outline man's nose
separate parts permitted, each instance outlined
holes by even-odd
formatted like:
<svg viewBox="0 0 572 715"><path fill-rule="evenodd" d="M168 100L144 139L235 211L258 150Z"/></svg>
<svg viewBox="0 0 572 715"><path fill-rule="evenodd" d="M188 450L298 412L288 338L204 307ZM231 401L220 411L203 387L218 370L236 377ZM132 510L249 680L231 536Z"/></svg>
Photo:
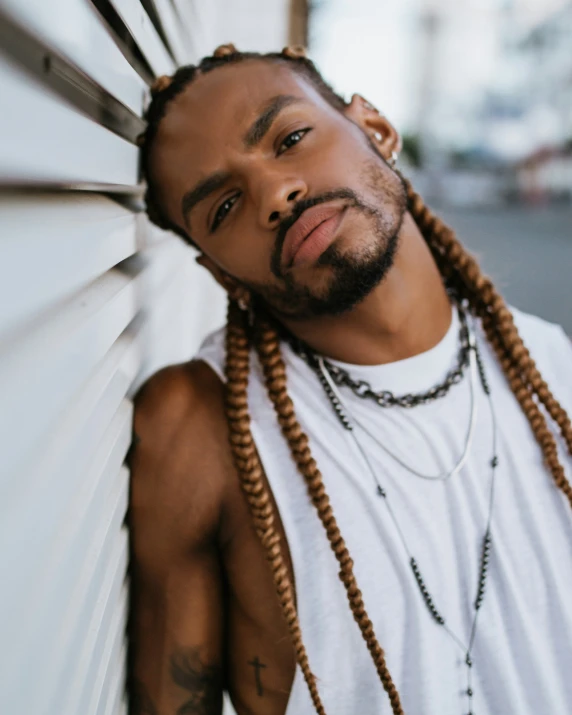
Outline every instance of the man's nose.
<svg viewBox="0 0 572 715"><path fill-rule="evenodd" d="M260 210L260 220L262 225L267 228L274 229L282 219L291 213L295 202L304 198L307 194L307 188L304 182L300 179L276 180L272 185L267 185L266 189L263 193Z"/></svg>

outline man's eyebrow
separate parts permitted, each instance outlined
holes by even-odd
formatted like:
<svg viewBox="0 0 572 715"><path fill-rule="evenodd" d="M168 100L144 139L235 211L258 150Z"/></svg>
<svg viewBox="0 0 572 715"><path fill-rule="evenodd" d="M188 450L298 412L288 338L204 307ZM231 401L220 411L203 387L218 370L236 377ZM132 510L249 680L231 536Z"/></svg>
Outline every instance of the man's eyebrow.
<svg viewBox="0 0 572 715"><path fill-rule="evenodd" d="M221 188L227 182L230 177L229 172L215 172L199 182L190 190L183 195L181 203L181 209L185 223L188 225L187 217L189 213L197 204L205 199L211 194Z"/></svg>
<svg viewBox="0 0 572 715"><path fill-rule="evenodd" d="M248 149L252 149L260 143L269 130L272 124L280 112L286 107L294 103L303 102L302 98L291 95L277 95L270 100L245 134L243 138L244 146Z"/></svg>

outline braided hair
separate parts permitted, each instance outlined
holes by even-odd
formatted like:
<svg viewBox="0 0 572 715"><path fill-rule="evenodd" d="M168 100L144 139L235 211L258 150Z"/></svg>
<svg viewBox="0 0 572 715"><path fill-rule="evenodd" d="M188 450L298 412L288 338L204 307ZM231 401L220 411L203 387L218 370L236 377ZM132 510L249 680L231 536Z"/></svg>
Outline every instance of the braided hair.
<svg viewBox="0 0 572 715"><path fill-rule="evenodd" d="M230 298L227 318L225 377L225 409L233 458L257 534L268 558L281 608L290 632L297 661L302 671L316 712L326 715L303 641L292 585L285 562L283 545L275 527L276 517L250 427L247 393L251 347L256 351L263 370L268 394L298 470L305 480L309 494L339 565L339 576L345 588L350 608L373 660L380 680L388 696L394 715L403 715L400 697L387 667L384 652L377 639L353 571L353 563L339 528L319 469L311 453L308 438L302 430L287 390L286 367L281 354L279 329L265 314L256 315L255 330L249 325L245 312ZM558 457L556 441L541 406L564 439L568 450L572 455L572 425L567 414L553 395L537 368L519 334L510 311L488 277L483 275L476 261L462 246L451 229L432 213L407 180L403 179L407 195L407 206L428 245L444 280L481 320L485 334L497 357L511 389L525 414L555 484L563 493L572 507L572 490ZM251 59L285 63L308 80L333 107L341 111L348 105L325 81L300 47L286 48L280 53L239 53L233 45L223 45L196 66L181 67L172 77L159 77L152 89L152 100L146 114L147 129L140 139L142 166L147 183L146 204L150 220L161 228L170 229L192 243L189 236L166 217L159 204L149 168L150 148L169 103L198 75L228 64Z"/></svg>

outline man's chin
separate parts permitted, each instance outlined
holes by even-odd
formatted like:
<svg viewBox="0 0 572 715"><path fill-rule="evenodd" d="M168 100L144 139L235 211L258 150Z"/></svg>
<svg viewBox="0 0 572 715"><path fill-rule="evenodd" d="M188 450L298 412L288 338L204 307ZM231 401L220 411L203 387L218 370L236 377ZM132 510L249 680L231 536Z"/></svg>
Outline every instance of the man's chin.
<svg viewBox="0 0 572 715"><path fill-rule="evenodd" d="M323 275L325 281L318 291L315 283L311 293L312 297L306 308L316 316L335 316L349 312L367 298L377 286L381 284L391 269L400 238L396 234L388 240L387 245L376 254L372 254L371 249L364 254L363 250L352 251L348 249L343 253L333 245L322 255L321 268L330 270Z"/></svg>
<svg viewBox="0 0 572 715"><path fill-rule="evenodd" d="M378 239L377 244L365 246L345 232L329 246L317 260L310 264L295 266L288 270L278 285L250 285L251 288L277 317L290 321L300 321L329 316L333 317L349 312L364 300L381 283L392 266L398 242L398 234L384 240Z"/></svg>

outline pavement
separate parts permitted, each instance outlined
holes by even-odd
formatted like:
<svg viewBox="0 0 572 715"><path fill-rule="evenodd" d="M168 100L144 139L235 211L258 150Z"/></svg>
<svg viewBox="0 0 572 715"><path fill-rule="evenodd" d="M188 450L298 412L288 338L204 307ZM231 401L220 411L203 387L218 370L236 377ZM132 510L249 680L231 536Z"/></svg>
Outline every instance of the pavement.
<svg viewBox="0 0 572 715"><path fill-rule="evenodd" d="M493 280L496 286L509 303L521 309L562 325L568 335L572 337L572 205L540 208L522 207L479 209L440 209L435 212L454 229L459 239L478 259L483 269Z"/></svg>

